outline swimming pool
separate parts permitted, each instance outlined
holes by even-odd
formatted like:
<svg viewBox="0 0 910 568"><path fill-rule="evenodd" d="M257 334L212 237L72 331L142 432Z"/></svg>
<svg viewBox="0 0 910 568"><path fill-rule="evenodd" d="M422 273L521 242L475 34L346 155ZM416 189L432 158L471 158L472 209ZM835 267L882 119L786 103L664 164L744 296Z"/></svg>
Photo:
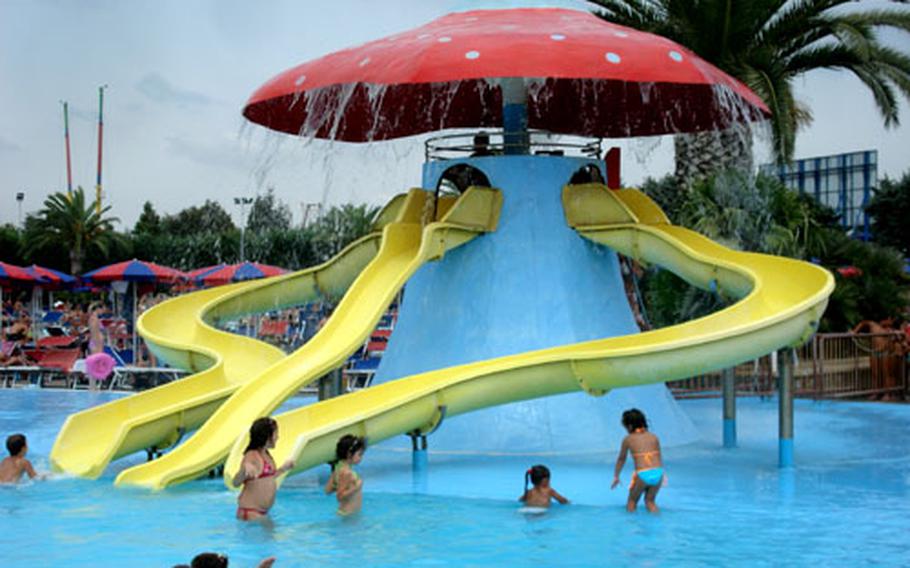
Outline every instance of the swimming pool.
<svg viewBox="0 0 910 568"><path fill-rule="evenodd" d="M4 518L0 539L5 566L171 566L207 549L228 553L232 566L252 566L263 556L278 555L278 566L401 566L527 565L546 566L637 565L797 565L819 562L828 565L907 565L910 552L910 406L874 403L796 401L796 470L777 469L777 403L746 398L739 401L739 449L721 449L721 403L717 399L681 402L702 435L701 442L664 450L670 484L659 495L662 515L628 514L623 511L625 490L608 491L615 455L531 457L432 455L426 477L413 477L409 454L379 447L368 450L362 471L365 482L364 512L356 519L336 519L334 499L320 493L320 472L295 477L280 490L271 528L234 521L235 498L218 479L198 481L159 493L111 487L114 474L145 456L118 461L101 480L59 479L0 488L0 513ZM68 413L122 395L101 393L25 389L0 391L0 433L24 432L29 436L31 460L44 470L53 438ZM553 470L553 486L574 502L540 517L526 517L516 512L525 468L541 461Z"/></svg>

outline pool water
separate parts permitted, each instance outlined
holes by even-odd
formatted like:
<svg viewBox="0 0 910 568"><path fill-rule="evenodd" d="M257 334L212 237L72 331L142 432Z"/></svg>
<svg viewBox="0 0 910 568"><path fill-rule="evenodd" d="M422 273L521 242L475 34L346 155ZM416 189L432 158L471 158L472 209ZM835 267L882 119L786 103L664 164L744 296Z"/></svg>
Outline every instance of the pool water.
<svg viewBox="0 0 910 568"><path fill-rule="evenodd" d="M876 403L796 401L796 469L777 469L777 404L775 400L741 399L738 406L739 448L721 449L721 401L717 399L681 402L703 437L698 443L663 450L670 483L659 494L660 515L624 512L625 489L609 490L615 455L523 457L431 454L427 473L413 475L408 453L379 445L367 452L361 471L365 481L364 511L353 520L335 517L335 499L320 492L327 468L290 479L280 491L269 527L234 520L235 496L217 479L197 481L158 493L111 487L114 474L145 456L120 460L98 481L57 477L40 482L0 487L1 543L5 566L173 566L207 549L229 554L232 567L254 566L261 557L278 556L277 566L431 566L504 565L514 566L671 565L908 565L910 557L910 406ZM0 433L25 432L30 440L30 457L39 469L47 470L47 455L66 414L122 395L25 389L0 391ZM525 468L542 461L553 470L552 485L573 502L539 517L517 512Z"/></svg>

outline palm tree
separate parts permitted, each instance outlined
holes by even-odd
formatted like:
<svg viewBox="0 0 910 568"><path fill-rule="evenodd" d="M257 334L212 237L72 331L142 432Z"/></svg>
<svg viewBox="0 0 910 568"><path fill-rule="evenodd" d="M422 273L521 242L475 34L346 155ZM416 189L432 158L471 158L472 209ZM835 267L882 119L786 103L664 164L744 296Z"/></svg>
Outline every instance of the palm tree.
<svg viewBox="0 0 910 568"><path fill-rule="evenodd" d="M774 156L780 163L791 160L798 128L811 122L811 112L793 96L793 80L816 69L848 70L868 87L887 127L899 124L897 89L910 100L910 57L882 43L876 32L887 27L910 32L910 11L902 9L880 9L844 8L845 0L590 0L601 8L594 13L608 21L661 35L684 45L706 60L741 81L760 96L772 111L771 125ZM677 136L675 145L677 177L688 182L734 166L751 168L751 135L745 127L738 127L725 132ZM702 163L705 158L713 163Z"/></svg>
<svg viewBox="0 0 910 568"><path fill-rule="evenodd" d="M113 223L120 220L115 217L105 217L111 206L105 207L96 213L94 202L86 204L84 189L79 186L70 197L66 193L58 192L48 196L44 202L44 206L30 225L26 239L26 248L30 252L45 248L61 248L69 251L70 269L71 274L81 274L86 253L92 248L106 255L109 247L120 238L113 230Z"/></svg>
<svg viewBox="0 0 910 568"><path fill-rule="evenodd" d="M380 208L376 206L364 204L357 205L349 204L334 206L317 221L313 228L316 254L320 262L328 259L339 253L345 246L370 232Z"/></svg>

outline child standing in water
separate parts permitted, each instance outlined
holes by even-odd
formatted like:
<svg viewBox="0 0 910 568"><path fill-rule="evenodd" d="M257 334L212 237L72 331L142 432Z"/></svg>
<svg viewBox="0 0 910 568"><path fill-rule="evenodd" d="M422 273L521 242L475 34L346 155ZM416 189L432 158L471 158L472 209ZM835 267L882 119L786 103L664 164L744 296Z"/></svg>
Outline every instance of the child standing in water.
<svg viewBox="0 0 910 568"><path fill-rule="evenodd" d="M278 426L276 421L268 416L256 419L250 428L249 441L240 468L232 481L235 486L244 484L238 499L237 519L246 521L266 518L275 500L277 489L276 477L294 468L294 462L290 459L277 469L269 450L274 448L278 438Z"/></svg>
<svg viewBox="0 0 910 568"><path fill-rule="evenodd" d="M632 476L627 503L627 510L632 513L636 510L638 501L643 493L645 494L645 503L648 510L653 513L660 512L655 501L664 477L659 439L647 430L647 422L643 413L639 410L634 408L623 412L622 423L629 433L622 442L614 473L611 489L615 488L620 482L619 476L625 463L627 453L631 452L635 465L635 470Z"/></svg>
<svg viewBox="0 0 910 568"><path fill-rule="evenodd" d="M359 511L362 505L362 491L363 481L354 470L353 466L361 463L366 446L366 442L364 438L349 434L340 438L336 446L336 461L333 466L333 470L325 488L327 495L335 491L338 504L337 514L341 516L351 515Z"/></svg>
<svg viewBox="0 0 910 568"><path fill-rule="evenodd" d="M541 508L548 508L553 498L561 504L568 504L569 501L550 486L550 471L545 465L535 465L526 471L525 476L525 490L523 495L518 499L528 507ZM534 487L528 488L529 481Z"/></svg>
<svg viewBox="0 0 910 568"><path fill-rule="evenodd" d="M6 446L10 456L3 459L0 463L0 483L18 483L23 474L27 474L31 480L38 476L31 463L26 457L28 447L26 439L23 434L13 434L6 439Z"/></svg>

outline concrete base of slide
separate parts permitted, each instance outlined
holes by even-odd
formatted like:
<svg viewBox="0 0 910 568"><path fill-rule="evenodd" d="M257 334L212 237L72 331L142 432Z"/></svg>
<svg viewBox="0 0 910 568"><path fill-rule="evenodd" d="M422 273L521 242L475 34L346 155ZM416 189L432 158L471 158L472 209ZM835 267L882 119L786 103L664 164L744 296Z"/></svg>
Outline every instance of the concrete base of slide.
<svg viewBox="0 0 910 568"><path fill-rule="evenodd" d="M434 369L560 345L638 332L623 286L617 256L611 249L588 242L565 224L560 192L575 172L587 164L603 165L590 159L547 156L494 156L426 163L424 167L424 188L435 188L447 168L466 163L482 171L505 196L498 229L421 268L407 284L398 320L373 384L377 384ZM597 399L581 392L503 405L447 419L429 439L429 451L514 454L572 454L616 450L625 433L619 424L622 411L633 406L643 410L665 446L694 442L698 433L662 384L617 390ZM410 447L410 441L403 437L386 443Z"/></svg>

